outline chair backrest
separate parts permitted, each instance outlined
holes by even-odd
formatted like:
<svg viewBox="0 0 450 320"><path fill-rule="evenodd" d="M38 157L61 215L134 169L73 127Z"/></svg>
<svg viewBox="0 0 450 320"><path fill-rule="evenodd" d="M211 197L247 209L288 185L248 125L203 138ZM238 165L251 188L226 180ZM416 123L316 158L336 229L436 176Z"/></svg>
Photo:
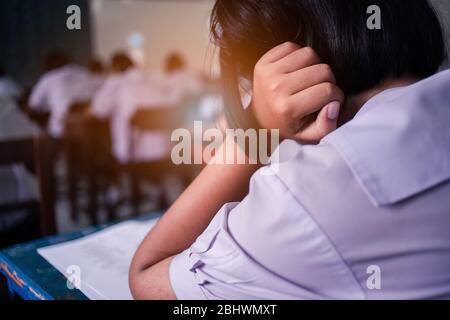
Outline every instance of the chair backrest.
<svg viewBox="0 0 450 320"><path fill-rule="evenodd" d="M54 186L52 146L48 137L44 135L33 137L14 140L8 140L0 141L0 165L5 165L22 164L34 172L38 181L39 197L38 202L34 201L30 201L17 203L7 203L0 206L0 213L9 212L20 209L36 207L37 204L40 209L40 218L41 232L43 236L56 234L55 205L55 190Z"/></svg>
<svg viewBox="0 0 450 320"><path fill-rule="evenodd" d="M47 129L48 124L50 117L50 112L38 111L36 111L29 109L26 110L29 118L34 122L41 128L45 130Z"/></svg>
<svg viewBox="0 0 450 320"><path fill-rule="evenodd" d="M90 101L76 101L78 102L74 102L70 107L69 112L71 114L75 114L84 113L88 110L89 110L90 105Z"/></svg>
<svg viewBox="0 0 450 320"><path fill-rule="evenodd" d="M132 118L130 124L132 128L141 131L149 131L168 130L172 130L181 127L185 124L186 120L186 108L168 107L159 107L157 108L139 108Z"/></svg>

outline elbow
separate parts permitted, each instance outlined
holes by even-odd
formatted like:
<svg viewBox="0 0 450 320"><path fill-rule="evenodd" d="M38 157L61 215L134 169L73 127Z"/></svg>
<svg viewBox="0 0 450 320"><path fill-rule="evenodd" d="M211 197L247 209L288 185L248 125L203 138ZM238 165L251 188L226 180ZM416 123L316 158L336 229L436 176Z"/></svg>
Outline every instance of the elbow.
<svg viewBox="0 0 450 320"><path fill-rule="evenodd" d="M130 291L133 298L133 299L138 300L142 300L143 298L143 290L142 286L143 283L141 277L142 279L142 271L138 268L134 262L130 265L130 269L128 275L128 279Z"/></svg>
<svg viewBox="0 0 450 320"><path fill-rule="evenodd" d="M128 274L128 278L129 288L132 296L134 300L154 300L159 298L154 295L155 289L155 283L152 278L153 276L151 268L145 269L139 265L133 262L131 266Z"/></svg>
<svg viewBox="0 0 450 320"><path fill-rule="evenodd" d="M169 266L171 259L171 257L153 266L146 269L141 269L136 265L132 263L129 273L129 286L132 297L136 300L175 300L176 296L171 286L169 276Z"/></svg>
<svg viewBox="0 0 450 320"><path fill-rule="evenodd" d="M129 286L131 294L134 300L142 300L144 299L142 285L140 285L139 276L139 274L135 273L134 273L130 271L129 276Z"/></svg>
<svg viewBox="0 0 450 320"><path fill-rule="evenodd" d="M146 284L143 276L141 272L134 272L130 269L129 276L129 286L132 297L135 300L150 300L154 299L150 296L151 291L152 292L151 288L151 284Z"/></svg>
<svg viewBox="0 0 450 320"><path fill-rule="evenodd" d="M158 279L152 275L151 269L146 271L137 273L129 272L129 286L131 294L134 300L169 300L174 299L168 294L166 289L161 287Z"/></svg>

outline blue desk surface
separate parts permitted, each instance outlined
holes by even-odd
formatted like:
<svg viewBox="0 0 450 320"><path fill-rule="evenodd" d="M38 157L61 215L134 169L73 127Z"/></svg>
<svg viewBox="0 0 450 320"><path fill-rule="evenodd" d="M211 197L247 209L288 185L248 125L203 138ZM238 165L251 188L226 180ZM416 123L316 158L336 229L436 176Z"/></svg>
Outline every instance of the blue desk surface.
<svg viewBox="0 0 450 320"><path fill-rule="evenodd" d="M0 251L0 272L6 277L9 290L14 293L27 300L87 300L88 298L80 291L76 289L70 290L67 288L65 276L57 270L42 257L38 254L37 249L44 247L77 239L89 235L112 225L113 224L106 224L67 234L43 238L27 243L17 245ZM156 212L134 219L135 220L147 220L160 217L161 212Z"/></svg>

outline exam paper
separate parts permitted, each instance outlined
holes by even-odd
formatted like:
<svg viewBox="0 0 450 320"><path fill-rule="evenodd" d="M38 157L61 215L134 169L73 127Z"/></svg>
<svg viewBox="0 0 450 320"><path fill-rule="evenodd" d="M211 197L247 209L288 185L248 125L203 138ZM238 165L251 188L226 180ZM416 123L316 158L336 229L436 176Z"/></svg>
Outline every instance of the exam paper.
<svg viewBox="0 0 450 320"><path fill-rule="evenodd" d="M68 288L74 287L70 284L76 284L83 293L91 300L131 300L132 296L128 284L128 271L132 258L140 243L158 220L157 219L148 221L129 221L118 224L83 238L64 243L38 249L38 253L63 274L68 278Z"/></svg>

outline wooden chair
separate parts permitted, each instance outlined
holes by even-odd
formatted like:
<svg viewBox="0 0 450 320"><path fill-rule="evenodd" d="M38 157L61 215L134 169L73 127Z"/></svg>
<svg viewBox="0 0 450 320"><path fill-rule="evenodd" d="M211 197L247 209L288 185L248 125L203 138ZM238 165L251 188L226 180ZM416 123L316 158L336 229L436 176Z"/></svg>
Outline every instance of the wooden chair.
<svg viewBox="0 0 450 320"><path fill-rule="evenodd" d="M48 124L50 117L50 112L46 112L36 111L29 109L28 108L27 113L29 118L34 122L43 130L47 130Z"/></svg>
<svg viewBox="0 0 450 320"><path fill-rule="evenodd" d="M87 155L88 142L90 138L88 130L88 120L85 114L89 107L90 103L87 101L82 101L73 103L66 117L65 122L64 134L62 142L63 151L67 170L67 178L68 196L72 220L75 221L79 219L79 205L78 200L80 183L82 179L87 176L89 156Z"/></svg>
<svg viewBox="0 0 450 320"><path fill-rule="evenodd" d="M50 117L50 112L46 111L37 111L30 108L28 103L32 90L31 86L30 88L25 88L21 96L17 100L17 105L21 111L28 115L29 119L31 120L43 130L47 131L48 124Z"/></svg>
<svg viewBox="0 0 450 320"><path fill-rule="evenodd" d="M40 136L21 139L0 141L0 165L23 164L35 174L38 182L39 199L33 201L29 201L14 203L7 203L0 206L0 214L15 211L15 210L39 208L40 231L42 236L46 236L55 234L57 230L56 226L55 211L55 194L54 185L52 147L51 142L45 134Z"/></svg>
<svg viewBox="0 0 450 320"><path fill-rule="evenodd" d="M130 122L131 129L133 133L130 137L130 152L133 156L135 153L134 139L133 138L136 133L143 133L151 131L166 131L170 133L174 129L182 127L186 125L186 120L191 108L175 107L171 107L148 108L139 108L132 118ZM140 205L142 198L140 187L141 181L145 179L157 184L161 184L163 176L168 173L174 173L186 180L182 168L174 166L169 157L166 159L150 162L131 161L127 166L127 171L129 175L131 187L131 199L135 215L140 214ZM167 201L163 195L159 203L159 207L163 208L167 206Z"/></svg>
<svg viewBox="0 0 450 320"><path fill-rule="evenodd" d="M72 219L77 221L80 209L86 210L93 224L98 224L99 220L97 214L100 207L105 207L108 213L108 219L111 221L115 219L115 207L107 204L99 203L99 195L105 192L104 186L108 186L110 181L114 180L117 170L114 157L112 156L112 152L109 120L102 120L91 116L87 116L86 113L89 108L89 102L80 102L73 105L66 121L64 140L64 152L68 171L67 174L68 193ZM80 208L78 201L80 181L85 178L87 179L87 185L88 203L87 208Z"/></svg>
<svg viewBox="0 0 450 320"><path fill-rule="evenodd" d="M118 172L116 161L112 154L112 146L110 130L110 124L109 120L103 120L92 117L88 119L88 130L89 134L88 147L88 156L89 160L87 164L88 176L88 191L89 197L88 212L92 222L97 225L98 221L97 213L99 208L99 203L98 199L100 194L106 191L104 187L109 185L109 183L115 179ZM115 207L107 205L106 208L108 212L108 219L111 221L115 219Z"/></svg>
<svg viewBox="0 0 450 320"><path fill-rule="evenodd" d="M90 106L90 101L78 101L76 102L75 102L71 105L69 113L72 114L84 114L89 110Z"/></svg>

